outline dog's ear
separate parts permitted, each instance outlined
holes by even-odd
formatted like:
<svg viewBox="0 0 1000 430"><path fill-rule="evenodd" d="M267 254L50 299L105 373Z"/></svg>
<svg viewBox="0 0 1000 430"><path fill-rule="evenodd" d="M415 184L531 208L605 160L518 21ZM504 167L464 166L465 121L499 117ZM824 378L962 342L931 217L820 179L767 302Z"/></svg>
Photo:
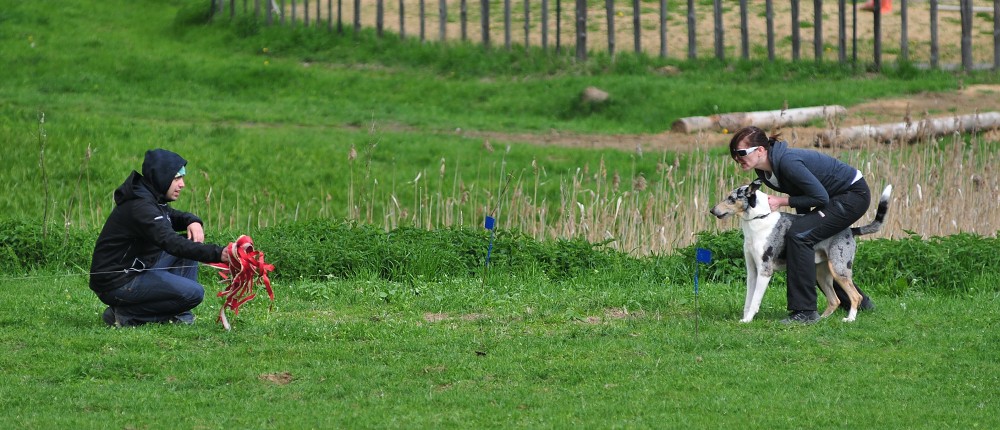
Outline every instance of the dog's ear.
<svg viewBox="0 0 1000 430"><path fill-rule="evenodd" d="M758 179L753 180L749 186L750 188L751 193L755 193L762 185L762 181L758 178Z"/></svg>
<svg viewBox="0 0 1000 430"><path fill-rule="evenodd" d="M752 208L756 207L757 203L757 196L756 192L757 188L756 188L751 185L751 187L750 191L747 195L747 206L748 208Z"/></svg>

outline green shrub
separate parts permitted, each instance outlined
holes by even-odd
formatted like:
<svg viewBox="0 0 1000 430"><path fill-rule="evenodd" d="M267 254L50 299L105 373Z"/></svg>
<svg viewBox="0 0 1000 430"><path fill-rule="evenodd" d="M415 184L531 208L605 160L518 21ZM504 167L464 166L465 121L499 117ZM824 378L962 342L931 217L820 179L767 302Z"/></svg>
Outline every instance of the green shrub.
<svg viewBox="0 0 1000 430"><path fill-rule="evenodd" d="M174 21L174 27L179 28L202 25L208 24L211 20L213 15L213 5L211 0L184 0L176 13Z"/></svg>
<svg viewBox="0 0 1000 430"><path fill-rule="evenodd" d="M582 239L539 241L517 231L497 230L489 257L489 272L484 271L491 233L483 229L444 229L430 231L406 226L387 232L374 226L329 219L312 220L249 231L258 249L266 253L266 260L277 267L271 279L333 279L376 278L394 282L437 282L449 279L476 278L489 275L546 279L556 283L581 283L639 286L689 284L695 271L695 249L706 248L713 252L713 262L698 267L701 282L743 287L746 275L742 247L742 234L737 228L718 233L699 233L697 243L669 255L638 258L607 248L605 243L590 243ZM911 289L929 293L961 294L973 291L1000 291L1000 259L994 258L999 239L968 234L959 234L945 237L861 240L854 266L855 280L864 291L878 295L897 295ZM97 234L96 230L50 228L46 235L38 223L10 219L0 221L0 271L11 273L39 270L66 270L86 274ZM235 240L237 232L213 230L208 232L207 241L222 244ZM218 280L211 271L202 271L203 281ZM773 282L780 285L785 279L781 272Z"/></svg>

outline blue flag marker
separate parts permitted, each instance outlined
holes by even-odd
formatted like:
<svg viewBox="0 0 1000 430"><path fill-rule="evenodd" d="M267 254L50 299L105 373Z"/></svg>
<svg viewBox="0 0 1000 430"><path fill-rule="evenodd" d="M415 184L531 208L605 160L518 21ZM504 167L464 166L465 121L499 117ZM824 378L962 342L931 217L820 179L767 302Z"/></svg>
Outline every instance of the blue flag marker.
<svg viewBox="0 0 1000 430"><path fill-rule="evenodd" d="M710 250L702 248L696 248L696 258L697 262L707 264L711 262L712 258L712 254Z"/></svg>
<svg viewBox="0 0 1000 430"><path fill-rule="evenodd" d="M695 293L697 296L698 290L698 278L699 268L700 264L707 264L711 263L712 259L712 254L710 250L702 248L696 248L696 267L694 281Z"/></svg>
<svg viewBox="0 0 1000 430"><path fill-rule="evenodd" d="M490 259L492 247L495 235L495 218L486 215L484 223L484 227L491 232L487 255L485 263L488 267Z"/></svg>

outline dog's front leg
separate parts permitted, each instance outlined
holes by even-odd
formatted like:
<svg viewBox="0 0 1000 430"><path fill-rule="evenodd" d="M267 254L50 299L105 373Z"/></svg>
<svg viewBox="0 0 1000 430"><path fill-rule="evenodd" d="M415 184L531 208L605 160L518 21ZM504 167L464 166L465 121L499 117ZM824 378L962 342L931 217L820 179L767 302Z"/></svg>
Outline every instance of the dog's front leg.
<svg viewBox="0 0 1000 430"><path fill-rule="evenodd" d="M751 255L745 253L746 266L747 270L746 292L742 318L740 322L747 323L751 321L756 311L751 312L753 298L757 283L757 267L755 262Z"/></svg>
<svg viewBox="0 0 1000 430"><path fill-rule="evenodd" d="M766 275L759 272L755 278L755 287L753 291L752 297L749 297L750 301L749 306L744 316L743 322L750 322L752 319L758 312L765 292L771 279L771 275Z"/></svg>

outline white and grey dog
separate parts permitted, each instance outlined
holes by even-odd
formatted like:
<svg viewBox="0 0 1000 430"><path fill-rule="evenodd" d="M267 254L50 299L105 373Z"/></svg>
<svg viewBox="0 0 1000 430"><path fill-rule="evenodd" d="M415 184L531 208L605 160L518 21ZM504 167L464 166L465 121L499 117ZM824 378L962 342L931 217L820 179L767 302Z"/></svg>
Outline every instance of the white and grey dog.
<svg viewBox="0 0 1000 430"><path fill-rule="evenodd" d="M767 195L760 190L761 182L756 180L750 184L736 188L725 199L714 206L710 212L720 220L736 214L741 216L741 224L744 235L744 252L747 274L747 290L741 322L750 322L759 310L762 299L774 272L785 268L785 234L794 218L800 215L783 212L772 212L768 203ZM868 225L847 229L815 245L815 261L817 265L817 281L827 300L827 306L822 315L825 319L840 306L840 301L834 291L834 280L844 289L851 301L848 316L842 320L848 322L855 320L862 297L854 284L852 268L856 249L855 236L874 233L880 230L887 213L892 186L888 185L882 192L874 221Z"/></svg>

